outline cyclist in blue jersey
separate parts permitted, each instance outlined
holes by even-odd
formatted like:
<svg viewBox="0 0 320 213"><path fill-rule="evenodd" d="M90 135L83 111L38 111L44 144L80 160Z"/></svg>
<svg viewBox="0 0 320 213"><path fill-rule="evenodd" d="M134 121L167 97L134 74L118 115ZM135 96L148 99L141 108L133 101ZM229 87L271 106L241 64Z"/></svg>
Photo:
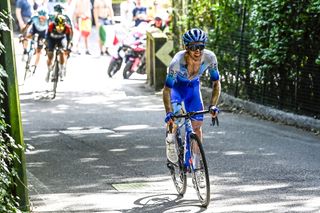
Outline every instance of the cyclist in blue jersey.
<svg viewBox="0 0 320 213"><path fill-rule="evenodd" d="M22 33L23 33L25 38L27 38L31 39L34 35L38 34L37 47L33 73L35 71L40 59L41 51L43 47L47 28L48 28L48 18L46 10L43 8L39 8L36 15L32 17L31 18L27 23L25 27L22 29Z"/></svg>
<svg viewBox="0 0 320 213"><path fill-rule="evenodd" d="M205 49L205 47L207 40L207 34L202 30L197 28L193 28L184 33L183 38L183 42L185 49L177 53L172 60L169 67L163 91L163 100L166 113L165 121L168 126L172 126L174 122L172 118L174 114L178 114L182 107L183 102L186 112L204 110L203 102L200 90L200 77L205 71L209 72L212 83L212 93L209 108L214 119L218 115L218 110L217 106L220 95L221 89L220 79L217 60L215 55L212 51ZM203 120L203 115L198 115L193 117L192 124L193 129L202 142L202 132L201 128ZM177 157L176 150L172 141L167 141L167 157L170 162L177 162Z"/></svg>

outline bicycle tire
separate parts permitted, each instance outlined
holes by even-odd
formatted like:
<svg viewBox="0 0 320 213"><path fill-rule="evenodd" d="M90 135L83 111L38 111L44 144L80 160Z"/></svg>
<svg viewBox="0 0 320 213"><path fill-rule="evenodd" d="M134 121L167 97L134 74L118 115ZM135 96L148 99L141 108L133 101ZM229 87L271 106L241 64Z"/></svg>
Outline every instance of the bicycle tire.
<svg viewBox="0 0 320 213"><path fill-rule="evenodd" d="M56 91L59 78L59 64L57 60L54 62L53 75L53 95L52 99L54 99L56 96Z"/></svg>
<svg viewBox="0 0 320 213"><path fill-rule="evenodd" d="M175 141L178 153L178 159L179 159L177 164L174 164L170 162L168 162L168 166L170 170L170 174L173 181L175 187L179 195L183 196L185 194L187 185L187 178L186 171L184 167L184 146L182 142L180 137L176 133L176 139Z"/></svg>
<svg viewBox="0 0 320 213"><path fill-rule="evenodd" d="M197 135L193 133L193 134L190 135L190 143L191 157L193 165L190 165L190 168L192 179L193 184L202 207L206 207L209 205L210 201L210 185L209 174L206 160L205 155L202 144ZM203 180L204 185L202 186L198 184L199 180L198 181L199 176L197 176L196 172L200 172L203 174L204 182ZM195 159L195 155L198 155L199 160L199 164L196 166L192 166L197 164L196 163L197 159Z"/></svg>
<svg viewBox="0 0 320 213"><path fill-rule="evenodd" d="M32 73L31 72L30 67L31 57L32 59L32 55L29 51L26 63L25 69L24 82L27 78L28 74Z"/></svg>
<svg viewBox="0 0 320 213"><path fill-rule="evenodd" d="M120 70L122 62L122 59L111 59L111 61L108 68L108 74L111 79L112 77L113 76Z"/></svg>
<svg viewBox="0 0 320 213"><path fill-rule="evenodd" d="M133 62L134 61L128 61L125 66L123 72L123 78L125 79L129 79L129 78L132 74L131 69Z"/></svg>

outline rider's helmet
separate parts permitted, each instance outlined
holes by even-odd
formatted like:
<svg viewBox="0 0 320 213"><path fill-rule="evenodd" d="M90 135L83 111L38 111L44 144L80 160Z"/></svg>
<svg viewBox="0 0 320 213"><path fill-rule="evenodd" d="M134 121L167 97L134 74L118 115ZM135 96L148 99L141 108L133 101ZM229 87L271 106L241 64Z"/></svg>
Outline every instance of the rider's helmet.
<svg viewBox="0 0 320 213"><path fill-rule="evenodd" d="M58 14L62 14L62 13L64 9L64 7L59 4L58 4L54 6L54 12L56 12Z"/></svg>
<svg viewBox="0 0 320 213"><path fill-rule="evenodd" d="M202 30L198 28L194 28L189 30L183 35L183 42L185 46L187 46L191 43L197 42L201 42L205 44L207 40L207 36L205 32Z"/></svg>
<svg viewBox="0 0 320 213"><path fill-rule="evenodd" d="M37 11L39 17L47 17L47 12L44 7L40 7Z"/></svg>
<svg viewBox="0 0 320 213"><path fill-rule="evenodd" d="M55 26L58 31L63 31L65 27L66 21L64 16L62 15L57 15L54 20Z"/></svg>

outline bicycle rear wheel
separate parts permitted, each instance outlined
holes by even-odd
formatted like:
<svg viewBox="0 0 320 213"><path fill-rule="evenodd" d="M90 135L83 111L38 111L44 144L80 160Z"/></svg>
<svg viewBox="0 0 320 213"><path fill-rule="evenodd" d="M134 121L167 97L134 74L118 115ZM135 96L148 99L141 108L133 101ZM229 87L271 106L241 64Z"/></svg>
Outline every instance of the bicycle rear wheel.
<svg viewBox="0 0 320 213"><path fill-rule="evenodd" d="M186 191L187 183L187 179L186 172L184 168L184 147L180 138L178 137L177 136L175 141L178 152L178 162L174 164L168 161L168 164L167 164L170 171L170 174L173 181L175 187L179 195L184 195Z"/></svg>
<svg viewBox="0 0 320 213"><path fill-rule="evenodd" d="M191 169L192 182L197 193L198 198L200 202L203 207L207 207L209 205L210 199L210 185L209 174L207 164L203 147L197 135L195 134L191 134L190 137L191 154L192 164L190 165Z"/></svg>
<svg viewBox="0 0 320 213"><path fill-rule="evenodd" d="M59 74L59 65L58 61L55 61L54 64L52 79L53 83L53 95L52 99L54 99L56 96L56 91L58 82Z"/></svg>

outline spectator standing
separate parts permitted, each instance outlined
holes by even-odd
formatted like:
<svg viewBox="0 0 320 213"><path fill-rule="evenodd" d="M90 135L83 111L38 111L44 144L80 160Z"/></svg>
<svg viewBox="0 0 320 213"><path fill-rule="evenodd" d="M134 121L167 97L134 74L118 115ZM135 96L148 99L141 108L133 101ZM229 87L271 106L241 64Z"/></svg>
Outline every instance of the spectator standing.
<svg viewBox="0 0 320 213"><path fill-rule="evenodd" d="M78 32L78 38L75 38L75 47L78 53L79 53L78 47L82 37L84 40L85 47L86 51L84 52L88 55L92 55L91 54L88 47L88 38L90 34L92 21L91 12L92 5L90 0L76 0L73 15L73 21L75 28Z"/></svg>
<svg viewBox="0 0 320 213"><path fill-rule="evenodd" d="M133 10L135 7L135 3L131 0L125 0L127 1L123 1L120 5L120 10L121 22L122 26L126 29L128 29L134 25L132 21L130 20L133 20Z"/></svg>
<svg viewBox="0 0 320 213"><path fill-rule="evenodd" d="M55 14L56 11L54 10L55 6L59 4L62 8L66 9L68 4L67 0L44 0L44 3L47 5L48 11L49 16L53 16L57 14Z"/></svg>
<svg viewBox="0 0 320 213"><path fill-rule="evenodd" d="M113 40L114 36L114 32L112 28L110 26L106 31L107 26L112 25L114 21L114 12L112 6L112 0L95 0L94 3L94 18L96 25L96 29L98 30L99 36L99 43L100 53L102 56L105 52L108 56L109 54L108 49ZM106 49L104 49L105 44L106 45Z"/></svg>
<svg viewBox="0 0 320 213"><path fill-rule="evenodd" d="M19 29L20 33L25 27L32 15L32 6L28 0L17 0L16 3L16 15ZM22 42L23 48L23 55L26 55L27 53L27 48L28 42L27 40L23 40Z"/></svg>
<svg viewBox="0 0 320 213"><path fill-rule="evenodd" d="M133 19L135 22L135 26L137 26L142 22L146 22L148 20L147 13L147 7L143 6L141 2L141 0L136 0L136 4L135 8L134 8L132 13L133 15Z"/></svg>

